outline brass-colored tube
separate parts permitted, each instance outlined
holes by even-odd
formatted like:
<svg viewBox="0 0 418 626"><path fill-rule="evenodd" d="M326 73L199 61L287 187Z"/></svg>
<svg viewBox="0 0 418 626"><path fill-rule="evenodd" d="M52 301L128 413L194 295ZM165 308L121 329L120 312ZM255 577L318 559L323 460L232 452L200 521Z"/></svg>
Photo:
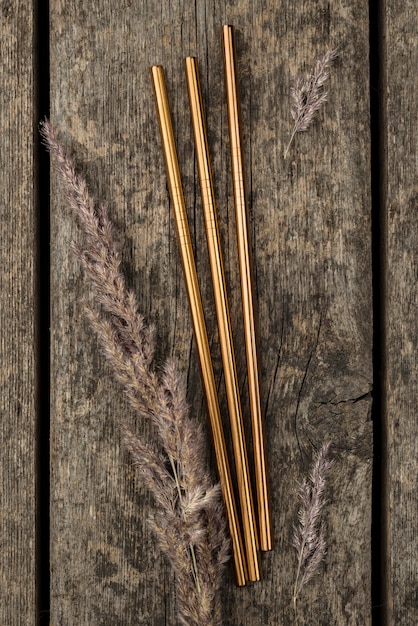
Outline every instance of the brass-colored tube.
<svg viewBox="0 0 418 626"><path fill-rule="evenodd" d="M226 447L218 398L204 316L194 257L181 180L163 68L159 66L152 66L151 71L168 181L175 219L183 269L193 322L194 331L200 362L212 431L219 476L230 529L237 584L243 586L248 578L244 549L238 517Z"/></svg>
<svg viewBox="0 0 418 626"><path fill-rule="evenodd" d="M236 54L233 27L226 24L223 28L223 43L224 65L229 127L231 161L236 217L236 221L242 300L243 317L246 352L250 408L252 425L256 488L258 505L258 519L261 550L272 550L271 514L270 508L265 453L264 429L260 393L259 370L256 335L255 308L251 254L248 227L248 215L243 158L243 149L241 129L239 94L236 73Z"/></svg>
<svg viewBox="0 0 418 626"><path fill-rule="evenodd" d="M198 72L197 59L187 56L185 63L190 105L203 207L217 318L231 428L232 437L244 535L246 549L249 580L254 581L259 580L260 576L257 549L257 541L256 524L249 472L248 463L234 353L228 303L215 204L213 184L208 148L206 128Z"/></svg>

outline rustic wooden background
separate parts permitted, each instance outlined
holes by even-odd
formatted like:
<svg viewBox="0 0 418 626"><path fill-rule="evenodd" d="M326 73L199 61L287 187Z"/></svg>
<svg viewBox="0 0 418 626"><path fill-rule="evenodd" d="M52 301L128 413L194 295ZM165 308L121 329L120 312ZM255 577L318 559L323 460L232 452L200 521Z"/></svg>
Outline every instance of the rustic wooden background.
<svg viewBox="0 0 418 626"><path fill-rule="evenodd" d="M1 304L0 623L6 625L176 625L176 604L172 573L157 551L145 520L153 505L122 450L114 417L129 410L83 318L79 298L90 291L68 246L79 234L55 176L51 173L50 256L46 240L48 199L43 190L48 174L40 158L37 124L48 108L58 133L87 178L94 196L107 204L115 225L127 279L136 292L144 315L157 324L159 362L174 355L187 383L192 413L205 424L207 419L168 194L148 67L158 62L165 67L205 309L222 407L226 409L182 58L196 54L200 64L233 324L236 337L241 338L239 289L220 38L223 23L236 25L243 122L259 314L262 378L273 507L274 550L262 557L262 582L237 590L229 569L224 582L225 625L294 624L291 598L296 562L290 542L298 505L295 484L305 476L315 450L329 439L336 463L330 474L326 511L328 553L317 577L304 589L299 602L300 625L418 624L417 520L418 394L416 353L418 340L417 293L417 112L418 20L414 0L382 0L369 12L368 2L209 0L160 2L135 0L35 1L1 0L0 179ZM288 93L294 77L332 45L341 51L331 74L329 100L310 131L297 137L286 161L282 155L292 128ZM246 407L244 346L236 342L239 375ZM50 348L45 337L48 324L48 288L50 292Z"/></svg>

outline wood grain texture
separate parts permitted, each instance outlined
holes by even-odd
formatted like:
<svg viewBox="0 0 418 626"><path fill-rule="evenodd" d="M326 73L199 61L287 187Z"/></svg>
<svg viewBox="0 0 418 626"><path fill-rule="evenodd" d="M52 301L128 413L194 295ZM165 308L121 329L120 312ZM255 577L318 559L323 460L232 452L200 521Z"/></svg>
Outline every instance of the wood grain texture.
<svg viewBox="0 0 418 626"><path fill-rule="evenodd" d="M34 99L32 2L22 3L18 8L9 2L0 2L0 22L2 45L0 60L0 118L1 122L0 145L0 336L1 340L0 361L0 413L1 417L0 442L0 623L11 626L36 624L35 555L35 479L36 373L35 358L36 210L34 191Z"/></svg>
<svg viewBox="0 0 418 626"><path fill-rule="evenodd" d="M384 399L386 438L386 469L385 473L386 501L386 556L387 560L386 607L387 623L407 626L418 623L417 589L418 585L417 547L418 504L416 493L418 470L417 404L418 398L417 368L418 338L417 304L418 298L416 289L418 273L417 250L418 230L416 217L418 208L417 151L418 136L417 123L418 97L416 89L416 66L418 62L418 38L416 28L416 4L410 1L400 4L386 0L383 14L384 55L383 60L383 97L384 105L383 126L384 157L383 204L385 223L384 235L385 261L385 374Z"/></svg>
<svg viewBox="0 0 418 626"><path fill-rule="evenodd" d="M370 417L372 316L371 299L369 112L368 93L368 4L362 0L331 7L328 2L202 2L121 2L113 6L103 0L87 6L73 1L51 3L51 91L53 124L83 170L98 201L105 201L116 224L125 271L146 316L157 323L158 359L175 356L185 376L192 411L201 422L207 421L198 364L168 196L148 66L159 63L165 67L201 287L224 415L226 408L212 294L183 65L184 56L195 55L199 58L232 319L236 337L237 362L244 406L248 408L235 227L222 63L221 28L225 22L236 25L243 121L260 326L260 349L273 505L274 551L262 557L262 582L237 590L230 571L225 580L225 624L249 626L293 623L291 597L297 561L290 543L298 508L296 482L306 475L313 453L326 440L332 440L336 463L330 475L326 512L328 554L317 578L310 582L299 599L300 624L370 624L371 428ZM78 299L89 291L67 244L78 232L54 177L52 188L52 363L53 374L51 460L52 622L98 625L177 623L173 580L168 565L159 557L144 520L152 508L151 498L138 483L120 447L115 415L128 410L121 392L115 384L82 317ZM332 72L329 101L310 130L297 137L286 162L282 156L291 131L289 92L292 80L302 68L308 69L329 45L340 45L340 59Z"/></svg>

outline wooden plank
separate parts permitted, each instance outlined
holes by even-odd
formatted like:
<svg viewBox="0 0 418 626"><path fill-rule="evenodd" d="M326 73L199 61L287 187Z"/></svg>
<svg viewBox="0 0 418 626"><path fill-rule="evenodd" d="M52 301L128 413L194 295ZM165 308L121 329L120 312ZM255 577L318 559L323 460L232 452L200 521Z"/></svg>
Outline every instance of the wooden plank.
<svg viewBox="0 0 418 626"><path fill-rule="evenodd" d="M383 198L385 249L385 312L384 329L385 335L384 420L386 443L385 485L387 497L385 502L386 526L386 624L415 625L418 621L417 585L418 581L417 554L417 533L418 505L416 496L418 444L416 425L416 410L418 398L417 369L418 323L416 314L417 250L418 233L416 216L418 208L416 154L418 132L416 125L416 113L418 105L415 70L418 59L418 46L416 5L412 0L399 5L395 2L386 1L382 12L383 20L384 63L382 77L384 112L384 161Z"/></svg>
<svg viewBox="0 0 418 626"><path fill-rule="evenodd" d="M36 298L36 209L34 189L34 129L33 16L33 2L26 2L15 8L11 3L2 3L0 9L0 25L2 35L0 109L1 122L0 147L0 289L1 296L0 315L0 383L1 387L0 402L1 425L0 434L0 623L12 626L36 624L35 553L35 476L36 451L35 446L36 409L35 328Z"/></svg>
<svg viewBox="0 0 418 626"><path fill-rule="evenodd" d="M329 3L241 2L227 8L220 2L119 3L113 7L101 0L86 10L78 2L52 3L51 84L53 122L86 174L95 197L108 203L119 236L124 268L146 316L157 323L158 358L175 357L186 378L193 415L204 423L207 418L168 195L148 67L158 62L165 66L201 286L224 413L226 405L219 352L184 73L183 58L189 54L199 56L233 325L238 339L242 333L238 269L221 46L221 25L229 22L236 26L256 279L259 304L261 361L273 504L274 550L262 557L263 581L237 591L230 571L225 580L225 616L230 624L293 623L292 593L297 564L291 538L299 504L295 484L305 476L315 450L330 439L336 463L330 475L326 511L328 554L318 576L305 587L298 602L300 623L370 624L371 436L370 407L372 338L369 157L368 48L368 4L360 0L330 9ZM167 564L160 558L144 521L152 505L122 454L114 416L129 410L98 353L97 343L82 318L78 298L89 292L67 247L77 231L54 177L52 191L52 313L53 351L51 538L53 623L123 624L176 624L173 579ZM307 70L329 46L341 44L340 59L332 72L329 101L308 133L298 136L285 162L283 152L292 128L289 106L290 82L304 65ZM244 342L236 341L238 371L246 407Z"/></svg>

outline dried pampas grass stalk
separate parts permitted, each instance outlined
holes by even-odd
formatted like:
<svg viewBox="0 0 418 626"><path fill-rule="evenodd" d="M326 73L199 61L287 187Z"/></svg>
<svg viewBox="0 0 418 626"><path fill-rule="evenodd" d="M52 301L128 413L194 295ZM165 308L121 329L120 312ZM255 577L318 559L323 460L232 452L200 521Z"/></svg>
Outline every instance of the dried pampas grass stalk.
<svg viewBox="0 0 418 626"><path fill-rule="evenodd" d="M325 476L335 461L328 458L330 442L326 442L321 448L316 456L308 479L304 479L299 488L299 496L302 503L298 513L298 524L294 526L292 544L297 553L297 568L292 598L295 611L298 597L301 590L308 582L316 572L326 553L325 524L321 518L322 510L326 503L324 499L325 484Z"/></svg>
<svg viewBox="0 0 418 626"><path fill-rule="evenodd" d="M174 363L170 361L166 363L162 377L158 376L152 365L154 353L154 328L146 322L138 311L135 295L127 287L120 269L120 260L113 241L111 223L103 206L96 207L83 178L76 172L73 164L58 141L49 121L41 123L41 134L51 154L69 203L84 232L84 244L72 246L94 288L96 307L84 303L88 320L99 338L103 351L113 370L115 378L122 386L133 409L142 417L152 421L157 430L157 443L145 441L135 433L123 418L119 420L124 444L155 501L155 509L150 522L159 546L170 562L175 572L179 620L182 625L218 626L222 623L220 587L225 564L229 557L229 545L219 483L214 485L206 464L206 441L201 427L190 417L184 390Z"/></svg>
<svg viewBox="0 0 418 626"><path fill-rule="evenodd" d="M318 59L312 72L297 78L294 85L291 89L292 104L291 109L291 114L294 121L294 125L290 139L284 153L284 158L286 158L290 147L296 133L306 131L310 126L314 119L316 113L323 105L326 102L328 94L324 88L325 84L329 77L331 67L338 54L338 49L328 49L320 59Z"/></svg>

